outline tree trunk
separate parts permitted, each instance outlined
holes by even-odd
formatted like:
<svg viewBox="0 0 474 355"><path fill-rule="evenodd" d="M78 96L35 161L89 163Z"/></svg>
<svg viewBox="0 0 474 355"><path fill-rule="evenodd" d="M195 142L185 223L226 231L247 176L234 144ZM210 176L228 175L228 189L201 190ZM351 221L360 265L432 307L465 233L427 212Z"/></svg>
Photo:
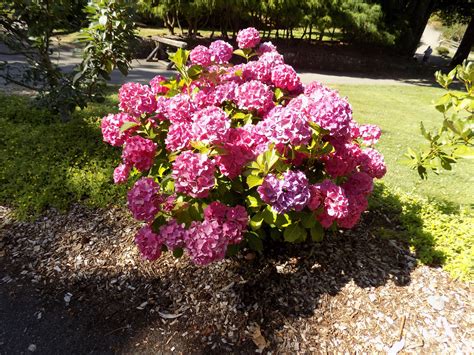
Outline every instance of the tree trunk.
<svg viewBox="0 0 474 355"><path fill-rule="evenodd" d="M413 2L411 8L407 9L407 11L410 15L408 16L410 27L409 32L405 38L404 43L402 46L402 53L408 55L413 56L415 53L425 28L428 22L430 16L433 10L436 0L418 0Z"/></svg>
<svg viewBox="0 0 474 355"><path fill-rule="evenodd" d="M474 44L474 15L470 21L465 32L461 42L455 54L450 63L453 66L455 66L462 63L465 59L467 59L472 48Z"/></svg>

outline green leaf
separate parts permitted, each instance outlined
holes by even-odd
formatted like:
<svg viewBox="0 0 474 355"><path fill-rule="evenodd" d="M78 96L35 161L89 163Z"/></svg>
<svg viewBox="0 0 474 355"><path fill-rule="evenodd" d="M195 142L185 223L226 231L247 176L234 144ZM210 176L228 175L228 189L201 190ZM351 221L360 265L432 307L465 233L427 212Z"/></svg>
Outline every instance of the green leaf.
<svg viewBox="0 0 474 355"><path fill-rule="evenodd" d="M239 251L240 250L240 246L235 244L230 244L232 245L228 245L226 253L226 256L229 257L235 256Z"/></svg>
<svg viewBox="0 0 474 355"><path fill-rule="evenodd" d="M263 221L263 216L261 212L259 212L251 217L250 222L250 226L252 230L256 230L260 229Z"/></svg>
<svg viewBox="0 0 474 355"><path fill-rule="evenodd" d="M301 227L299 223L295 223L288 226L284 231L284 240L291 243L302 242L306 239L307 235L307 234L306 230L302 227Z"/></svg>
<svg viewBox="0 0 474 355"><path fill-rule="evenodd" d="M235 50L234 50L233 54L234 52L234 54L242 57L246 59L247 59L247 54L243 51L245 50L239 49Z"/></svg>
<svg viewBox="0 0 474 355"><path fill-rule="evenodd" d="M257 207L261 206L261 202L260 201L257 197L250 195L249 194L246 198L246 199L248 202L248 207Z"/></svg>
<svg viewBox="0 0 474 355"><path fill-rule="evenodd" d="M284 95L284 93L282 89L278 88L276 88L274 92L276 100L277 101L279 101Z"/></svg>
<svg viewBox="0 0 474 355"><path fill-rule="evenodd" d="M264 220L267 224L271 225L275 223L277 217L277 213L276 212L272 210L270 206L268 206L262 211L262 215L264 219Z"/></svg>
<svg viewBox="0 0 474 355"><path fill-rule="evenodd" d="M195 79L197 79L202 72L203 70L202 66L198 65L191 65L193 66L189 67L187 71L190 78Z"/></svg>
<svg viewBox="0 0 474 355"><path fill-rule="evenodd" d="M179 258L182 257L183 253L183 249L181 248L177 248L173 250L173 255L175 258Z"/></svg>
<svg viewBox="0 0 474 355"><path fill-rule="evenodd" d="M151 226L153 232L158 233L161 226L165 224L166 224L167 220L166 219L163 215L160 215L156 217Z"/></svg>
<svg viewBox="0 0 474 355"><path fill-rule="evenodd" d="M131 121L125 121L120 128L120 131L123 132L133 127L135 127L139 125L139 123Z"/></svg>
<svg viewBox="0 0 474 355"><path fill-rule="evenodd" d="M260 186L263 181L263 178L258 176L253 175L249 175L246 180L247 184L248 185L250 189L256 186Z"/></svg>
<svg viewBox="0 0 474 355"><path fill-rule="evenodd" d="M317 224L312 227L311 227L310 231L311 237L314 242L320 242L323 240L324 234L324 230L320 223L317 223Z"/></svg>
<svg viewBox="0 0 474 355"><path fill-rule="evenodd" d="M251 249L259 253L261 253L263 250L263 242L259 235L257 233L253 232L249 232L248 234L247 232L247 237L246 239L248 244L250 248Z"/></svg>
<svg viewBox="0 0 474 355"><path fill-rule="evenodd" d="M302 223L303 227L309 229L315 226L317 221L313 213L305 213L305 214L301 220L301 225Z"/></svg>

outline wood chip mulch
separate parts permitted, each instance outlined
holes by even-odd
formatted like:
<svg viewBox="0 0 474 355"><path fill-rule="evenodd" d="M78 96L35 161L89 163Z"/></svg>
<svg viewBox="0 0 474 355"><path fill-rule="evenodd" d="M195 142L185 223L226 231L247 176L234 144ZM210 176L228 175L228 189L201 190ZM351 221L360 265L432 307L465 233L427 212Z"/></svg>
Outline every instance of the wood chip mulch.
<svg viewBox="0 0 474 355"><path fill-rule="evenodd" d="M0 353L91 353L224 353L289 353L380 352L392 354L403 353L472 353L474 349L474 324L473 285L454 280L441 269L418 265L407 247L396 241L377 238L363 224L356 230L327 236L321 244L271 245L261 256L246 252L208 267L196 267L185 257L177 260L167 254L152 264L141 259L132 241L138 226L123 209L95 210L76 205L65 215L52 210L33 222L15 221L9 208L0 207L0 324L8 325L0 327Z"/></svg>

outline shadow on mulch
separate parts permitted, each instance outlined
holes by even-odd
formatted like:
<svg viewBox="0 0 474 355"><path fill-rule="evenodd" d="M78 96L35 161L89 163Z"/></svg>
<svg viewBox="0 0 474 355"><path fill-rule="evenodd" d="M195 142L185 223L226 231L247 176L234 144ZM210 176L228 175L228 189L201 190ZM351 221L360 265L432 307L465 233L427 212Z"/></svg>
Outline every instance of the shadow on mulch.
<svg viewBox="0 0 474 355"><path fill-rule="evenodd" d="M184 259L176 262L168 255L155 264L141 262L135 254L136 265L119 264L118 259L130 249L131 237L120 234L128 223L127 217L102 217L99 213L77 206L74 218L54 213L48 220L59 221L50 242L46 237L49 233L39 221L38 234L32 233L26 223L6 226L3 233L4 253L1 271L4 282L0 291L0 323L9 325L0 332L0 349L6 353L24 353L29 345L34 343L40 353L87 353L176 351L187 353L254 353L256 348L249 333L249 325L261 325L263 335L270 345L269 350L293 351L287 341L288 326L294 320L317 317L323 319L317 326L331 321L331 310L328 300L353 282L360 288L380 287L390 281L399 287L409 285L416 262L407 243L378 237L373 231L382 224L396 232L404 228L397 224L397 216L391 215L396 209L374 211L366 214L357 229L328 235L322 243L306 243L297 245L271 244L262 255L248 261L242 254L207 268L198 268ZM95 241L90 250L99 253L95 258L104 260L100 269L92 265L75 270L72 260L82 253L67 256L65 251L81 249ZM60 273L36 266L35 258L53 256ZM388 196L387 206L401 205L395 196ZM43 244L34 254L27 245L35 245L34 239ZM71 304L65 307L64 294L72 292ZM42 276L33 283L28 280L34 274ZM344 309L346 316L350 320L353 309ZM27 235L28 242L22 245L21 233ZM4 275L14 279L7 284Z"/></svg>

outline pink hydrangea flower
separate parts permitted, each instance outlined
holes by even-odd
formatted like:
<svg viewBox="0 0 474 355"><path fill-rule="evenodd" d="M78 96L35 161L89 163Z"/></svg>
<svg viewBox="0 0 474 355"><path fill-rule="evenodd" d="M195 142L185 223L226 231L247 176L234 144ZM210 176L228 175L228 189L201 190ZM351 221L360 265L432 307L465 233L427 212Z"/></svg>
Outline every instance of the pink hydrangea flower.
<svg viewBox="0 0 474 355"><path fill-rule="evenodd" d="M300 79L298 75L295 70L290 66L285 64L281 64L276 66L272 69L271 75L271 79L273 83L276 87L290 91L302 91L302 84Z"/></svg>
<svg viewBox="0 0 474 355"><path fill-rule="evenodd" d="M155 112L156 108L156 101L155 94L149 86L130 82L123 84L119 91L119 108L123 111L137 117L143 114L147 113L151 113Z"/></svg>
<svg viewBox="0 0 474 355"><path fill-rule="evenodd" d="M314 122L324 129L329 131L329 134L334 137L348 140L351 136L352 108L346 99L341 98L336 91L325 88L316 84L308 86L305 90L305 94L300 95L289 103L288 106L304 112L308 117L308 119Z"/></svg>
<svg viewBox="0 0 474 355"><path fill-rule="evenodd" d="M145 226L139 230L135 237L135 242L141 254L143 259L153 261L159 258L161 253L163 242L159 235L155 234L149 226Z"/></svg>
<svg viewBox="0 0 474 355"><path fill-rule="evenodd" d="M348 202L348 212L346 216L341 218L337 219L337 223L339 227L348 229L352 228L356 225L360 218L362 212L368 207L368 203L367 199L364 195L356 194L347 194Z"/></svg>
<svg viewBox="0 0 474 355"><path fill-rule="evenodd" d="M374 149L370 148L365 148L362 152L359 158L360 162L361 171L365 172L369 175L374 178L382 178L386 173L386 167L383 156L379 152Z"/></svg>
<svg viewBox="0 0 474 355"><path fill-rule="evenodd" d="M192 99L189 95L185 94L179 94L172 97L168 100L167 111L167 117L171 123L176 123L180 124L184 122L191 122L191 118L192 114L196 111L196 106Z"/></svg>
<svg viewBox="0 0 474 355"><path fill-rule="evenodd" d="M284 57L279 53L275 51L270 51L272 52L267 52L262 54L257 61L262 62L268 64L272 68L276 66L284 64Z"/></svg>
<svg viewBox="0 0 474 355"><path fill-rule="evenodd" d="M149 222L153 221L155 215L159 212L162 201L161 195L159 194L160 188L159 184L155 182L152 178L144 177L137 181L128 193L128 206L134 217L138 220Z"/></svg>
<svg viewBox="0 0 474 355"><path fill-rule="evenodd" d="M301 112L288 107L276 106L265 116L265 119L257 124L269 138L270 141L283 144L289 144L296 146L306 144L311 140L312 133L305 115Z"/></svg>
<svg viewBox="0 0 474 355"><path fill-rule="evenodd" d="M258 113L263 114L270 110L274 106L273 99L273 93L271 89L266 85L256 80L252 80L241 85L237 87L235 95L237 104L240 109L252 111L257 111Z"/></svg>
<svg viewBox="0 0 474 355"><path fill-rule="evenodd" d="M229 244L237 244L241 242L243 237L243 233L246 231L248 222L248 216L245 207L239 205L232 207L227 206L217 201L214 201L205 208L204 215L206 220L216 220L221 226L223 235L226 237Z"/></svg>
<svg viewBox="0 0 474 355"><path fill-rule="evenodd" d="M320 190L321 194L324 198L323 207L324 209L322 213L318 215L318 219L324 228L329 228L336 219L345 218L348 214L348 200L345 194L343 189L335 184L329 180L325 180L321 183L313 186Z"/></svg>
<svg viewBox="0 0 474 355"><path fill-rule="evenodd" d="M121 132L122 125L126 122L136 122L136 120L131 116L125 113L120 113L116 114L110 114L104 117L101 122L101 127L103 138L103 140L113 146L119 146L123 145L127 137L129 137L131 132L133 132L133 128L129 129L124 132Z"/></svg>
<svg viewBox="0 0 474 355"><path fill-rule="evenodd" d="M379 127L375 125L368 124L366 125L361 125L359 128L359 133L365 145L369 145L368 146L376 144L380 138L381 134L381 131Z"/></svg>
<svg viewBox="0 0 474 355"><path fill-rule="evenodd" d="M222 153L215 157L215 162L222 174L232 179L236 178L241 172L244 166L261 152L257 152L255 147L257 143L255 139L259 139L257 135L252 134L249 127L256 127L252 125L248 125L244 127L234 128L230 128L228 136L222 147L226 153ZM265 147L262 151L266 149Z"/></svg>
<svg viewBox="0 0 474 355"><path fill-rule="evenodd" d="M235 91L238 85L234 82L228 82L223 84L222 84L215 87L214 91L210 94L213 106L214 105L222 105L224 102L229 101L233 101L235 98Z"/></svg>
<svg viewBox="0 0 474 355"><path fill-rule="evenodd" d="M277 52L277 49L275 45L273 45L273 43L269 41L261 43L258 49L258 54L261 55L264 53L271 52Z"/></svg>
<svg viewBox="0 0 474 355"><path fill-rule="evenodd" d="M216 40L218 41L215 41L210 44L209 49L211 53L211 60L214 62L219 64L228 63L231 58L232 58L233 52L233 48L230 44L226 42L221 40Z"/></svg>
<svg viewBox="0 0 474 355"><path fill-rule="evenodd" d="M321 189L314 185L310 185L310 198L308 202L307 207L312 211L318 209L321 205L324 199Z"/></svg>
<svg viewBox="0 0 474 355"><path fill-rule="evenodd" d="M183 151L176 159L173 164L172 176L175 182L175 191L179 193L183 193L196 198L204 198L208 196L210 191L215 186L215 167L213 162L205 155L188 151Z"/></svg>
<svg viewBox="0 0 474 355"><path fill-rule="evenodd" d="M216 261L222 260L225 256L227 248L228 242L222 231L222 228L216 220L205 220L202 222L193 221L188 231L185 240L187 252L193 262L198 265L204 266Z"/></svg>
<svg viewBox="0 0 474 355"><path fill-rule="evenodd" d="M225 142L230 126L230 120L227 114L220 108L213 106L209 106L195 113L192 118L193 122L191 128L192 140L213 144L214 143Z"/></svg>
<svg viewBox="0 0 474 355"><path fill-rule="evenodd" d="M357 195L363 195L368 196L373 190L373 178L366 173L362 172L354 172L349 178L342 186L348 194Z"/></svg>
<svg viewBox="0 0 474 355"><path fill-rule="evenodd" d="M150 140L137 135L138 136L133 136L127 139L125 146L122 153L122 158L125 164L134 166L142 172L148 170L152 167L156 151L156 143Z"/></svg>
<svg viewBox="0 0 474 355"><path fill-rule="evenodd" d="M254 80L260 81L266 84L271 84L271 80L273 64L269 62L258 60L260 61L251 61L245 64L242 69L242 74L243 78L247 81Z"/></svg>
<svg viewBox="0 0 474 355"><path fill-rule="evenodd" d="M167 136L165 140L166 147L168 151L177 151L182 150L189 147L192 138L191 131L191 123L175 123L170 126L168 132Z"/></svg>
<svg viewBox="0 0 474 355"><path fill-rule="evenodd" d="M237 41L238 47L242 49L247 48L252 48L257 46L260 42L260 35L258 30L252 27L250 27L239 31L237 35Z"/></svg>
<svg viewBox="0 0 474 355"><path fill-rule="evenodd" d="M203 66L208 66L211 64L211 60L212 52L206 47L202 45L198 45L190 52L189 57L192 64L195 64Z"/></svg>
<svg viewBox="0 0 474 355"><path fill-rule="evenodd" d="M152 92L156 95L162 95L166 94L169 90L170 89L162 84L166 82L166 77L160 75L156 75L150 82L150 86L152 90Z"/></svg>
<svg viewBox="0 0 474 355"><path fill-rule="evenodd" d="M184 224L180 224L174 219L172 219L160 227L159 231L159 235L161 239L168 249L173 250L177 248L181 248L185 246L185 242L184 242L187 231L184 226Z"/></svg>
<svg viewBox="0 0 474 355"><path fill-rule="evenodd" d="M114 169L113 177L115 185L116 184L120 184L125 183L128 179L131 168L131 165L121 164L119 166Z"/></svg>
<svg viewBox="0 0 474 355"><path fill-rule="evenodd" d="M361 150L358 145L351 143L347 143L345 144L339 144L335 145L336 151L325 156L323 156L321 160L324 162L326 171L333 177L338 177L347 175L355 169L359 162L359 157L361 153Z"/></svg>
<svg viewBox="0 0 474 355"><path fill-rule="evenodd" d="M268 174L261 185L257 189L257 191L264 202L272 206L272 209L279 213L285 213L292 210L301 211L307 204L310 199L310 191L308 179L302 171L292 171L290 170L283 173L282 179L278 179L274 174Z"/></svg>

